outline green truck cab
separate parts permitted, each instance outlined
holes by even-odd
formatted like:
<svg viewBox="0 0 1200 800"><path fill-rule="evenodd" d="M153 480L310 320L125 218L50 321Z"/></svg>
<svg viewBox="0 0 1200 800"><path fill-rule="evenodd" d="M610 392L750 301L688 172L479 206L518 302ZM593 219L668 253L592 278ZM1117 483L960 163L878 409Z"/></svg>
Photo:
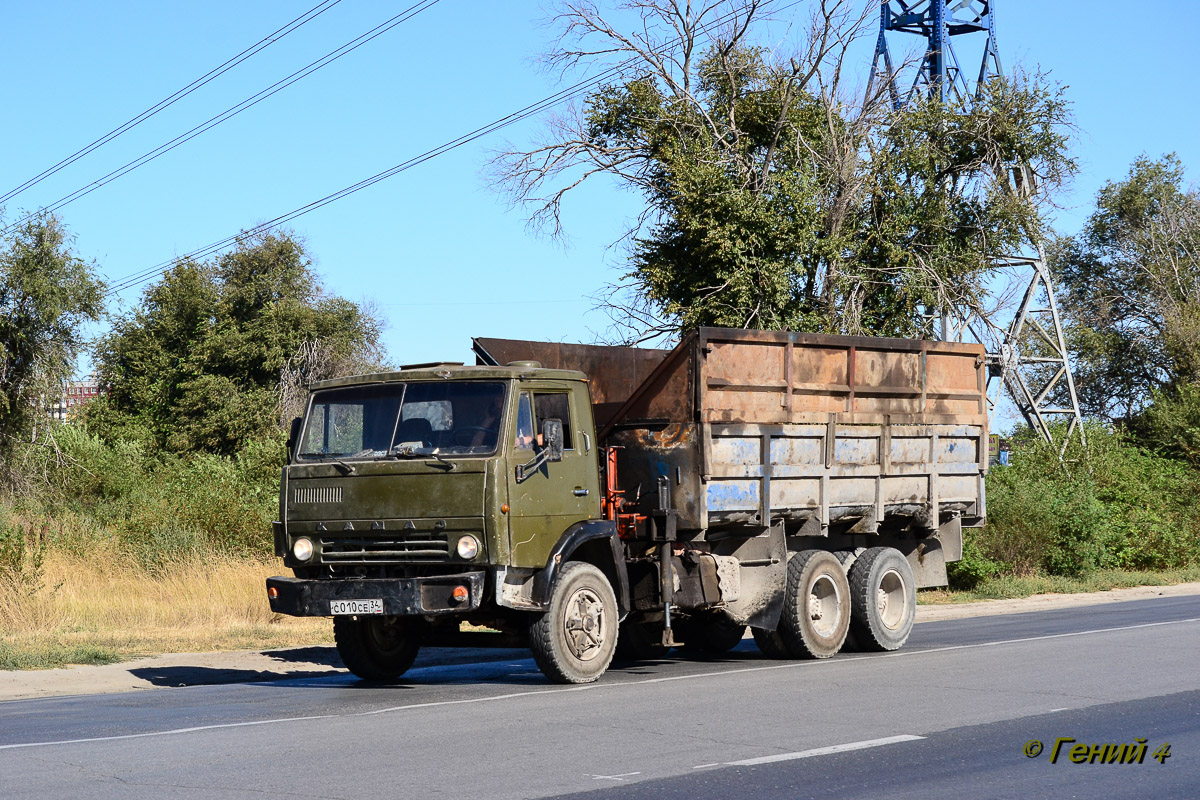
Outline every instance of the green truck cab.
<svg viewBox="0 0 1200 800"><path fill-rule="evenodd" d="M984 525L988 432L985 357L981 346L961 343L701 328L668 350L487 339L473 341L478 365L426 364L384 374L340 378L311 385L307 412L293 423L274 533L276 550L294 575L267 580L271 608L282 614L332 617L338 651L349 670L365 680L390 681L409 669L420 646L527 645L545 676L559 682L590 682L602 675L617 652L627 660L659 657L676 644L719 654L738 645L749 628L759 649L772 658L828 658L850 641L863 651L901 648L913 628L917 588L946 584L946 564L962 558L962 529Z"/></svg>
<svg viewBox="0 0 1200 800"><path fill-rule="evenodd" d="M570 626L538 656L554 679L571 681L590 676L592 662L604 668L612 657L618 620L628 602L628 589L614 524L601 518L601 496L592 409L583 373L541 368L536 362L519 362L502 368L444 364L421 366L392 373L324 381L311 386L307 415L293 425L289 462L283 472L275 549L296 576L271 578L267 587L273 611L300 616L333 616L337 647L347 667L366 680L387 680L408 669L421 643L466 644L462 622L509 635L478 638L511 643L519 642L550 604L550 587L569 560L586 553L591 569L571 582L581 586L559 626Z"/></svg>

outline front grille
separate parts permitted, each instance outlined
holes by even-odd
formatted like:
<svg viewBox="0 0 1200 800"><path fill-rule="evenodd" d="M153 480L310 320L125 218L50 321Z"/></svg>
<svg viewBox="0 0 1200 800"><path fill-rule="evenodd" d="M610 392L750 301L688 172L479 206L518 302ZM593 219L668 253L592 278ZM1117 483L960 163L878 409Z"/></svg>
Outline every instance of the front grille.
<svg viewBox="0 0 1200 800"><path fill-rule="evenodd" d="M335 503L342 503L342 487L338 486L331 487L298 487L293 490L293 502L300 504Z"/></svg>
<svg viewBox="0 0 1200 800"><path fill-rule="evenodd" d="M429 532L414 532L401 537L363 539L329 538L321 539L321 562L328 564L361 565L395 564L419 561L444 560L449 557L448 536Z"/></svg>

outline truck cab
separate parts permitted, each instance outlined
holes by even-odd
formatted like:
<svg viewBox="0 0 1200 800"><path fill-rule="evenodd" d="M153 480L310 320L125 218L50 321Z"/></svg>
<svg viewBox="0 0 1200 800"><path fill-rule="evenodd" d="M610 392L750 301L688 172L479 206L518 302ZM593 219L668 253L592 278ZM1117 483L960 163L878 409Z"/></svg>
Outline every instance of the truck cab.
<svg viewBox="0 0 1200 800"><path fill-rule="evenodd" d="M383 680L405 671L421 642L457 642L463 621L503 632L520 641L532 617L545 608L547 575L560 569L566 549L597 549L609 591L592 604L590 624L616 626L617 547L614 526L601 520L601 496L592 408L584 374L527 361L496 368L445 364L420 365L391 373L328 380L312 385L306 415L293 423L288 462L282 473L279 515L274 531L275 549L295 575L268 580L271 607L279 613L334 617L336 641L344 661L360 677Z"/></svg>

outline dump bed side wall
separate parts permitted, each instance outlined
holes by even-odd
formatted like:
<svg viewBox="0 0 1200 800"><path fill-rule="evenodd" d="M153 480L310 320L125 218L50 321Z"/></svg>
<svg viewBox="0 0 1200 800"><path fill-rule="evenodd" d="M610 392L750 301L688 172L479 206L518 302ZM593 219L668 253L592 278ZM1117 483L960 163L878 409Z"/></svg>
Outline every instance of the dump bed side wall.
<svg viewBox="0 0 1200 800"><path fill-rule="evenodd" d="M615 412L637 391L671 351L658 349L542 342L486 338L475 338L472 344L479 364L504 365L514 361L527 360L537 361L547 368L577 370L587 375L596 426L602 427L607 424Z"/></svg>
<svg viewBox="0 0 1200 800"><path fill-rule="evenodd" d="M837 520L863 521L869 530L891 518L918 519L923 527L936 527L940 518L957 513L972 520L984 517L983 475L987 465L986 381L982 346L939 342L716 329L703 329L686 340L620 412L607 439L626 448L620 455L622 482L629 478L651 492L658 477L667 477L682 528L711 529L764 526L781 520L798 525L814 517L824 528Z"/></svg>

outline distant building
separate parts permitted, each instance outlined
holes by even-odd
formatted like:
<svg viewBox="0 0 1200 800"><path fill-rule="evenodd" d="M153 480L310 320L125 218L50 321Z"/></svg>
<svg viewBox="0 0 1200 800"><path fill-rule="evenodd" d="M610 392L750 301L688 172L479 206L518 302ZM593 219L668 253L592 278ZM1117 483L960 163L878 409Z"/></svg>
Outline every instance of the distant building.
<svg viewBox="0 0 1200 800"><path fill-rule="evenodd" d="M1010 462L1010 443L1009 439L1000 437L997 433L989 434L989 466L1008 466Z"/></svg>
<svg viewBox="0 0 1200 800"><path fill-rule="evenodd" d="M69 381L64 384L63 393L59 399L50 406L50 416L60 421L65 421L87 404L104 393L98 384L94 381Z"/></svg>

